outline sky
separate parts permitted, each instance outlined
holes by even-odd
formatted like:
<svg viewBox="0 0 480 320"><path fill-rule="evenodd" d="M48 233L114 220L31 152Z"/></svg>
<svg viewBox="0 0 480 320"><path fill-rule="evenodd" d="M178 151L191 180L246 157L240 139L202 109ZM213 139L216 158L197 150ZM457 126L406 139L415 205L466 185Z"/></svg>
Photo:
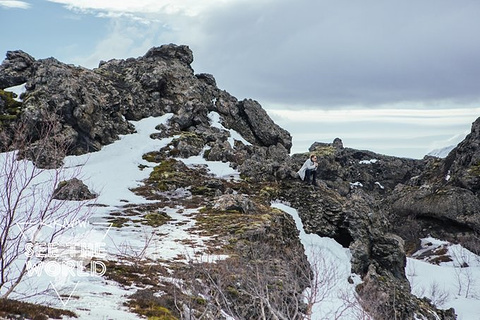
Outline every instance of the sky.
<svg viewBox="0 0 480 320"><path fill-rule="evenodd" d="M249 98L257 100L277 123L293 135L293 152L304 152L314 141L329 142L339 136L346 146L400 156L419 158L433 149L456 144L470 131L471 124L480 114L480 3L474 0L449 1L445 0L404 1L288 0L25 0L0 0L0 26L4 32L0 46L0 56L8 50L22 49L38 59L52 56L63 62L94 68L102 60L143 56L149 48L167 43L186 44L193 50L195 60L192 66L196 73L206 72L214 75L218 86L240 99Z"/></svg>

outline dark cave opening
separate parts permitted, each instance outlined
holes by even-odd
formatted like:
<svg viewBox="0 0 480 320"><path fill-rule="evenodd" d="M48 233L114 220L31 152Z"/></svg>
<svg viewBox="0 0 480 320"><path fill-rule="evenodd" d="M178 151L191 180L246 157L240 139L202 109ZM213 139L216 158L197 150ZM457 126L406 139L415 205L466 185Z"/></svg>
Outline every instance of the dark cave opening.
<svg viewBox="0 0 480 320"><path fill-rule="evenodd" d="M335 241L336 241L345 248L349 248L350 245L354 240L347 229L345 228L338 228L338 229L337 233L333 237Z"/></svg>

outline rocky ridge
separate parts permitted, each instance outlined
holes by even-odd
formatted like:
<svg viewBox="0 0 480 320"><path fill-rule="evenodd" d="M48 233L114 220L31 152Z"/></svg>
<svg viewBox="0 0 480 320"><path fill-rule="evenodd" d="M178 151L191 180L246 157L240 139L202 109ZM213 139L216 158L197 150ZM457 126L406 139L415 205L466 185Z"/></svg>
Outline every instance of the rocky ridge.
<svg viewBox="0 0 480 320"><path fill-rule="evenodd" d="M26 90L21 105L12 106L5 94L0 96L0 112L10 117L2 117L2 150L9 148L17 125L24 125L29 135L28 156L35 159L37 165L47 167L59 165L58 155L43 156L47 151L44 145L68 145L67 154L79 154L94 151L118 139L119 135L134 132L128 121L173 113L169 123L156 138L175 136L170 145L160 150L154 150L144 156L156 167L145 185L134 191L165 206L173 201L193 202L206 208L197 219L210 226L209 232L222 232L222 239L243 264L263 269L272 283L279 280L277 274L284 275L282 281L291 285L288 292L290 306L295 305L296 295L308 285L302 277L295 280L287 277L293 256L300 257L298 266L306 263L292 220L280 212L268 209L271 200L280 199L288 202L298 210L307 232L333 238L352 252L352 271L360 275L364 281L357 289L365 310L378 319L393 317L412 319L415 314L434 320L433 312L443 319L454 319L453 310L440 311L428 302L412 295L405 274L405 256L417 247L420 237L436 232L474 247L478 236L479 188L478 169L480 154L479 119L474 123L471 134L444 159L429 157L422 160L402 159L344 147L339 138L332 143L314 143L308 151L317 155L320 163L318 174L320 185L315 189L303 184L295 174L309 154L289 155L292 144L290 134L275 124L255 100L239 100L217 87L213 75L194 73L190 65L194 56L187 46L166 45L150 49L143 57L101 62L98 68L91 70L61 63L53 58L38 60L21 51L7 52L7 58L0 67L0 89L26 83ZM259 304L248 294L249 276L254 270L234 269L236 274L245 276L223 286L233 295L229 305L241 319L259 316ZM243 182L235 184L210 177L199 169L192 170L172 158L202 155L206 160L227 161L242 174ZM190 194L184 200L174 199L168 194L180 188L189 188ZM45 123L52 124L47 138L40 135L38 129ZM222 127L211 127L211 117L219 115ZM244 140L232 139L232 130L240 133ZM159 291L170 292L164 284L156 284ZM262 250L275 253L269 258L259 254ZM171 306L169 300L155 301L165 307ZM285 295L285 290L278 290L276 294ZM209 310L212 318L219 313ZM223 220L227 213L230 224ZM234 232L225 232L226 225ZM259 252L252 252L252 248L260 248ZM199 302L196 308L205 309Z"/></svg>

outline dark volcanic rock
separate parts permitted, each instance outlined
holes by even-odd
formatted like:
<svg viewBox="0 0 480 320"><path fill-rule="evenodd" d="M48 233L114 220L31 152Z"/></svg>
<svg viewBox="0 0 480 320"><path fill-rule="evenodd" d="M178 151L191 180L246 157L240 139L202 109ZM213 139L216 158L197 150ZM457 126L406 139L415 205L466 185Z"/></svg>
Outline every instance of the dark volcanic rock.
<svg viewBox="0 0 480 320"><path fill-rule="evenodd" d="M143 57L101 62L99 68L93 70L64 64L52 58L40 60L36 60L21 51L9 52L6 59L0 67L0 85L4 87L27 82L22 114L19 121L27 124L27 132L32 132L32 136L27 138L33 141L44 138L51 139L60 135L68 144L68 154L78 154L99 150L102 146L114 142L120 135L134 132L133 126L127 121L172 113L170 120L170 132L193 131L201 132L207 141L225 143L221 136L230 135L226 130L214 132L210 128L209 112L218 112L224 128L237 130L244 138L255 146L254 152L270 153L262 150L273 147L287 155L292 145L290 134L275 124L257 102L250 100L239 101L226 92L217 88L214 77L207 74L195 75L190 65L193 60L193 55L189 47L170 44L152 48ZM222 160L243 159L247 151L240 146L230 146L229 154L221 151ZM45 126L46 121L57 123L49 132L50 137L41 137L37 129ZM186 151L186 155L195 151ZM284 146L280 150L277 145ZM226 149L222 147L218 151Z"/></svg>
<svg viewBox="0 0 480 320"><path fill-rule="evenodd" d="M67 181L60 182L57 188L54 192L54 198L60 200L70 200L79 201L93 199L97 197L97 195L91 192L85 184L81 180L74 178Z"/></svg>
<svg viewBox="0 0 480 320"><path fill-rule="evenodd" d="M19 85L26 82L30 78L32 71L32 67L35 61L35 59L26 53L20 50L15 51L7 51L6 58L0 67L0 89L4 89L8 87Z"/></svg>
<svg viewBox="0 0 480 320"><path fill-rule="evenodd" d="M472 125L471 133L455 148L448 155L444 162L443 172L445 176L449 175L451 177L449 183L472 191L477 194L480 189L480 118L478 118Z"/></svg>
<svg viewBox="0 0 480 320"><path fill-rule="evenodd" d="M477 167L480 162L480 117L472 124L472 132L444 159L429 157L425 157L422 171L418 174L412 174L412 178L401 183L384 200L381 205L385 213L389 218L393 225L394 230L408 242L407 246L414 250L418 244L420 237L433 236L458 243L459 242L474 252L479 252L478 235L480 228L480 207L479 190L480 172Z"/></svg>
<svg viewBox="0 0 480 320"><path fill-rule="evenodd" d="M429 188L413 188L403 185L399 185L394 191L391 198L393 202L391 210L397 215L405 217L413 215L419 218L430 218L448 223L461 225L480 232L480 217L479 213L480 205L480 199L471 191L466 189L455 187L449 187L436 190Z"/></svg>
<svg viewBox="0 0 480 320"><path fill-rule="evenodd" d="M344 148L341 140L337 138L333 143L325 143L315 142L309 149L310 154L317 154L319 166L317 172L317 177L323 181L328 186L337 191L342 195L349 194L352 184L361 185L363 189L379 194L385 194L391 192L398 183L404 183L421 173L425 165L425 161L405 158L401 158L383 155L364 150L358 150L350 148ZM308 157L308 154L298 154L293 156L296 165L299 169L301 165Z"/></svg>
<svg viewBox="0 0 480 320"><path fill-rule="evenodd" d="M447 319L455 319L454 311L441 311L410 294L410 286L405 274L406 259L405 240L394 232L398 230L393 218L394 212L404 210L405 214L398 219L398 223L405 223L408 210L418 210L417 203L410 203L410 194L400 192L401 185L412 183L420 183L420 176L426 172L425 168L432 163L431 159L417 160L385 156L368 151L345 148L339 138L332 143L314 143L309 149L309 153L292 155L293 166L297 171L310 154L315 154L318 159L317 179L320 185L313 189L297 180L282 184L281 198L297 209L307 232L333 238L344 247L348 247L352 254L352 271L362 276L364 283L358 287L363 307L375 318L384 319L396 316L403 319L412 319L416 313L433 320L432 311ZM437 205L446 213L455 204L442 208L449 202L448 197ZM398 302L394 307L391 303L394 299ZM404 193L409 200L401 198ZM465 198L473 195L466 193ZM461 210L467 207L457 208Z"/></svg>
<svg viewBox="0 0 480 320"><path fill-rule="evenodd" d="M255 138L259 141L261 145L269 147L279 143L285 147L289 151L292 145L290 133L276 125L267 114L265 110L255 101L251 100L244 100L238 104L239 112L248 127ZM239 132L245 131L243 126L237 128Z"/></svg>

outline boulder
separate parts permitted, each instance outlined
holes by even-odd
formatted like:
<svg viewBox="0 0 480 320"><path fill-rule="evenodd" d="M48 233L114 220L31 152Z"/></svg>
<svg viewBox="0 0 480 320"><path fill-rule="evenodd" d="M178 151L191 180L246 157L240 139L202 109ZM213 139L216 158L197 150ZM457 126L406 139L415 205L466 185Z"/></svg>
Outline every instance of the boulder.
<svg viewBox="0 0 480 320"><path fill-rule="evenodd" d="M26 53L20 50L15 51L8 51L6 54L6 58L0 67L0 89L3 89L25 83L31 76L32 71L32 67L35 61L33 57Z"/></svg>
<svg viewBox="0 0 480 320"><path fill-rule="evenodd" d="M97 197L97 195L91 192L85 184L80 179L74 178L69 180L60 182L54 192L54 199L61 200L81 201L93 199Z"/></svg>
<svg viewBox="0 0 480 320"><path fill-rule="evenodd" d="M226 194L219 197L215 202L212 209L223 211L235 211L248 214L252 214L256 213L257 209L255 203L251 200L250 200L248 196L243 194Z"/></svg>

